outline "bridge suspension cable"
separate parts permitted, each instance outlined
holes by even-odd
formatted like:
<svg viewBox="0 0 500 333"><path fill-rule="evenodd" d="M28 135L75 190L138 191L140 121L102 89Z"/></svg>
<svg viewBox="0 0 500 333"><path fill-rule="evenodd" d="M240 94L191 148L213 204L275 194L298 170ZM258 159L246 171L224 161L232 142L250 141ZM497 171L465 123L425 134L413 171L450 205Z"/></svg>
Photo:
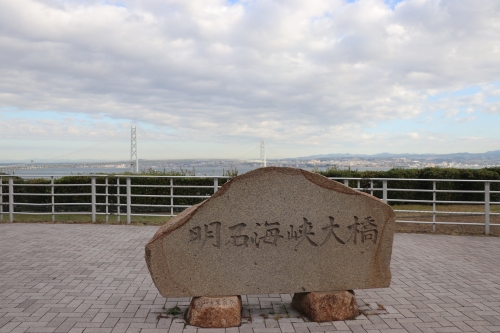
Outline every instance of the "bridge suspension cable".
<svg viewBox="0 0 500 333"><path fill-rule="evenodd" d="M151 136L146 132L141 132L141 135L145 136L150 140L156 142L156 143L161 145L167 148L175 151L182 154L186 153L182 151L168 145L163 142L158 140L155 138Z"/></svg>
<svg viewBox="0 0 500 333"><path fill-rule="evenodd" d="M123 136L125 132L118 132L109 138L105 140L92 144L89 146L82 148L66 153L59 155L57 155L47 159L41 160L47 162L65 158L79 153L93 149L100 146L116 140L119 135Z"/></svg>
<svg viewBox="0 0 500 333"><path fill-rule="evenodd" d="M240 157L246 154L250 151L258 148L260 144L261 143L255 143L257 144L253 144L253 145L242 152L234 156L233 159L240 159Z"/></svg>

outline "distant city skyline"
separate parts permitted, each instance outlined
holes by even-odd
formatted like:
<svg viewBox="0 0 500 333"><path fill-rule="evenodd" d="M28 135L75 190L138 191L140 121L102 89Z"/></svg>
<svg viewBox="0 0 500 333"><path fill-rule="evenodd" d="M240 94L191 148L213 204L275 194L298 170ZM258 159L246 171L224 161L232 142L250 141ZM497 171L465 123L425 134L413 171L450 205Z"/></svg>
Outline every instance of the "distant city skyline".
<svg viewBox="0 0 500 333"><path fill-rule="evenodd" d="M269 159L337 153L365 154L390 153L481 153L500 149L500 25L500 2L496 0L439 1L435 0L313 0L305 2L278 0L196 0L181 2L174 0L18 0L0 2L0 160L54 160L66 158L124 160L130 158L130 125L138 126L139 158L192 159L223 158L259 158L259 150L252 148L262 140L266 142Z"/></svg>
<svg viewBox="0 0 500 333"><path fill-rule="evenodd" d="M177 171L186 170L197 175L226 175L226 171L244 173L266 165L271 166L300 168L310 170L326 170L330 168L360 170L388 170L394 168L422 169L430 167L472 169L500 166L500 150L479 154L472 154L464 153L439 155L435 154L409 155L400 155L382 154L378 155L342 156L337 155L281 159L268 159L266 164L263 160L223 160L219 159L199 160L139 160L139 172L152 170L159 171ZM47 163L37 163L33 161L29 163L0 164L0 173L14 175L31 177L42 176L56 176L60 175L101 173L110 174L114 173L119 174L126 172L136 172L135 162L129 161L99 162L88 161L82 162L70 161L53 164Z"/></svg>

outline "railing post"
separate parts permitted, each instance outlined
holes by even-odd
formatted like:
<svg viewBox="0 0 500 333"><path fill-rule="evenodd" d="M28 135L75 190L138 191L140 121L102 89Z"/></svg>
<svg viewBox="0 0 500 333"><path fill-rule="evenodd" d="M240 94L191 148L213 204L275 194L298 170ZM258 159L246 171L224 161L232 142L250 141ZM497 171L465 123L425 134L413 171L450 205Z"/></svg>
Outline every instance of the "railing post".
<svg viewBox="0 0 500 333"><path fill-rule="evenodd" d="M373 188L374 184L373 180L370 180L370 190L371 188L370 194L373 195Z"/></svg>
<svg viewBox="0 0 500 333"><path fill-rule="evenodd" d="M14 220L14 196L14 180L12 176L10 176L9 179L9 222L11 222L11 224Z"/></svg>
<svg viewBox="0 0 500 333"><path fill-rule="evenodd" d="M95 177L91 177L91 203L92 219L92 223L95 223L96 221L96 179Z"/></svg>
<svg viewBox="0 0 500 333"><path fill-rule="evenodd" d="M173 198L174 193L173 182L173 178L170 178L170 197L171 215L173 218L174 214L174 196Z"/></svg>
<svg viewBox="0 0 500 333"><path fill-rule="evenodd" d="M51 176L51 205L52 221L54 224L55 220L55 198L54 193L55 195L54 180L54 176Z"/></svg>
<svg viewBox="0 0 500 333"><path fill-rule="evenodd" d="M360 180L357 180L357 189L360 190L361 190L360 184Z"/></svg>
<svg viewBox="0 0 500 333"><path fill-rule="evenodd" d="M120 193L121 195L120 186L120 179L121 178L117 177L117 222L120 223Z"/></svg>
<svg viewBox="0 0 500 333"><path fill-rule="evenodd" d="M218 178L214 177L214 193L216 193L218 189Z"/></svg>
<svg viewBox="0 0 500 333"><path fill-rule="evenodd" d="M105 179L105 214L106 212L105 218L105 222L108 223L109 223L109 219L108 212L109 214L108 203L108 193L109 195L108 188L108 176L106 176Z"/></svg>
<svg viewBox="0 0 500 333"><path fill-rule="evenodd" d="M489 182L485 182L485 203L484 212L485 216L484 221L485 225L484 230L486 236L490 233L490 184Z"/></svg>
<svg viewBox="0 0 500 333"><path fill-rule="evenodd" d="M387 180L383 180L383 202L387 203Z"/></svg>
<svg viewBox="0 0 500 333"><path fill-rule="evenodd" d="M126 181L127 199L127 224L130 224L131 222L131 178L129 177L127 177Z"/></svg>
<svg viewBox="0 0 500 333"><path fill-rule="evenodd" d="M437 189L436 185L436 181L433 181L433 232L437 231L436 230L436 223L435 225L436 219L436 189Z"/></svg>
<svg viewBox="0 0 500 333"><path fill-rule="evenodd" d="M0 176L0 221L3 221L3 177Z"/></svg>
<svg viewBox="0 0 500 333"><path fill-rule="evenodd" d="M349 187L349 180L345 179L347 180L344 180L344 185Z"/></svg>

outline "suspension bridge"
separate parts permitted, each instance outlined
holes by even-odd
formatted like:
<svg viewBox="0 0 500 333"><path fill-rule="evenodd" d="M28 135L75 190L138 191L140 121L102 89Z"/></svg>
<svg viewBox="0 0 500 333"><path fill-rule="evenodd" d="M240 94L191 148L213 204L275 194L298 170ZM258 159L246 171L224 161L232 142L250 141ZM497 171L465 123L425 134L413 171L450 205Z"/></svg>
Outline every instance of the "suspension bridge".
<svg viewBox="0 0 500 333"><path fill-rule="evenodd" d="M125 160L109 161L61 162L36 162L13 164L0 165L0 173L11 173L18 170L60 169L103 168L121 168L128 169L134 173L140 173L140 164L145 166L158 165L167 166L174 160L170 159L139 159L138 149L137 130L137 126L132 126L130 136L130 159ZM260 152L260 156L255 158L242 160L236 158L226 160L230 161L243 161L257 163L265 167L267 164L265 141L262 140L239 155L258 148ZM66 157L78 152L91 149L100 144L98 143L86 148L62 155L62 157ZM194 159L184 159L186 162ZM178 162L184 160L175 160Z"/></svg>

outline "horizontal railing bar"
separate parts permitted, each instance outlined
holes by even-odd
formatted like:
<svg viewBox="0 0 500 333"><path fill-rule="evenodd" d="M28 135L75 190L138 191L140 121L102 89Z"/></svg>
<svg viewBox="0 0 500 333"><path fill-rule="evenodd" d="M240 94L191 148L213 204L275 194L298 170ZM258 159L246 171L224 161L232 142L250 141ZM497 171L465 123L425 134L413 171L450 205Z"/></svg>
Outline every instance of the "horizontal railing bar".
<svg viewBox="0 0 500 333"><path fill-rule="evenodd" d="M382 188L372 188L356 187L351 187L351 189L353 189L363 191L381 191L384 189Z"/></svg>
<svg viewBox="0 0 500 333"><path fill-rule="evenodd" d="M20 203L14 202L13 205L24 206L53 206L51 205L58 206L78 206L85 205L89 206L92 204L90 203L53 203L55 204L49 203ZM96 203L96 205L101 206L107 206L105 205L111 206L115 206L112 204L100 203Z"/></svg>
<svg viewBox="0 0 500 333"><path fill-rule="evenodd" d="M50 196L53 194L47 193L15 193L12 195L17 196Z"/></svg>
<svg viewBox="0 0 500 333"><path fill-rule="evenodd" d="M172 185L174 186L166 185L149 185L133 184L135 185L130 185L130 187L151 188L172 188L170 187L177 188L214 188L214 186L212 185L185 185L187 186L181 185ZM108 187L113 188L125 188L128 186L125 184L118 184L120 185L114 184L109 184ZM96 184L96 186L107 186L104 184ZM222 186L218 186L219 188Z"/></svg>
<svg viewBox="0 0 500 333"><path fill-rule="evenodd" d="M169 198L173 197L174 198L196 198L203 199L210 198L210 195L201 196L192 196L176 195L170 196L172 195L145 195L131 194L131 197L154 197ZM127 195L125 194L110 194L110 196L121 197L127 197Z"/></svg>
<svg viewBox="0 0 500 333"><path fill-rule="evenodd" d="M127 175L105 174L90 174L86 175L64 174L60 174L51 176L59 178L64 177L80 177L85 178L96 177L123 178L128 178L126 177L135 178L194 178L206 178L211 179L215 178L222 179L229 179L233 177L227 176L184 176L165 176L143 175ZM17 178L35 178L37 177L42 178L47 177L52 175L41 174L39 175L34 174L30 175L0 175L6 178L10 177Z"/></svg>
<svg viewBox="0 0 500 333"><path fill-rule="evenodd" d="M440 201L424 200L420 200L400 199L387 199L387 201L394 202L405 202L424 203L431 203L436 202L434 203L452 204L450 203L457 204L483 204L486 202L482 201Z"/></svg>
<svg viewBox="0 0 500 333"><path fill-rule="evenodd" d="M457 222L437 222L417 221L397 220L395 221L401 223L406 223L425 224L432 224L451 225L471 225L484 226L484 223L477 223ZM490 226L496 224L491 224L490 222Z"/></svg>
<svg viewBox="0 0 500 333"><path fill-rule="evenodd" d="M50 203L18 203L14 202L13 204L15 205L26 206L49 206L52 204Z"/></svg>
<svg viewBox="0 0 500 333"><path fill-rule="evenodd" d="M172 215L168 214L170 215L154 214L130 214L130 216L144 216L161 217L173 217L178 215Z"/></svg>
<svg viewBox="0 0 500 333"><path fill-rule="evenodd" d="M172 185L174 186L166 185L160 185L140 184L131 184L130 187L135 187L168 188L172 187L177 188L213 188L213 185ZM118 188L116 187L126 188L127 186L126 184L122 184L108 183L107 185L104 183L96 183L96 186ZM54 184L54 186L87 186L91 186L91 184ZM15 186L51 186L51 184L33 184L35 185L27 184L15 184ZM8 186L5 183L4 186Z"/></svg>
<svg viewBox="0 0 500 333"><path fill-rule="evenodd" d="M131 206L138 207L153 207L176 208L188 208L192 206L188 205L160 205L138 204L131 204ZM92 204L90 203L55 203L54 206L89 206ZM40 204L36 203L13 203L14 205L21 206L52 206L52 204L50 203L44 203ZM128 205L126 204L116 204L96 203L96 206L125 207ZM122 215L126 215L123 213L119 214Z"/></svg>
<svg viewBox="0 0 500 333"><path fill-rule="evenodd" d="M484 190L443 190L421 189L404 189L388 188L387 191L391 191L396 192L400 191L407 192L415 192L434 193L432 192L441 193L485 193ZM382 192L383 188L364 188L352 187L352 189L363 191L373 191L377 190ZM490 191L490 193L500 193L500 191Z"/></svg>
<svg viewBox="0 0 500 333"><path fill-rule="evenodd" d="M327 177L328 179L337 180L350 180L373 181L385 181L383 180L390 181L426 181L435 182L433 181L440 182L481 182L500 183L500 180L480 180L458 179L417 179L395 178L367 178L339 177Z"/></svg>
<svg viewBox="0 0 500 333"><path fill-rule="evenodd" d="M429 189L431 190L411 189L400 189L388 188L387 191L391 191L395 192L399 191L408 192L421 192L434 193L432 192L441 193L485 193L484 190L436 190Z"/></svg>
<svg viewBox="0 0 500 333"><path fill-rule="evenodd" d="M159 204L161 205L147 204L131 204L132 206L141 207L169 207L167 208L175 207L179 207L181 206L171 205L163 205Z"/></svg>
<svg viewBox="0 0 500 333"><path fill-rule="evenodd" d="M147 216L156 217L173 217L178 215L162 214L129 214L132 216L144 216L149 217Z"/></svg>
<svg viewBox="0 0 500 333"><path fill-rule="evenodd" d="M458 212L438 211L434 211L436 212L431 211L411 210L394 210L394 212L398 212L417 213L421 213L434 214L432 213L447 215L485 215L485 213L483 212ZM500 215L500 213L496 213L490 212L489 215Z"/></svg>
<svg viewBox="0 0 500 333"><path fill-rule="evenodd" d="M15 212L14 215L90 215L93 213L89 212L53 212L55 213L49 212ZM141 216L162 217L170 217L175 216L177 215L157 214L130 214L133 216ZM114 213L97 212L94 214L98 215L102 215L117 216L117 215L118 214Z"/></svg>
<svg viewBox="0 0 500 333"><path fill-rule="evenodd" d="M13 186L16 187L30 187L43 186L47 187L54 186L58 187L73 186L88 186L92 185L90 183L78 184L59 184L55 183L53 184L49 183L45 184L31 184L27 183L23 184L18 183L14 183ZM3 184L3 186L8 186L8 184Z"/></svg>
<svg viewBox="0 0 500 333"><path fill-rule="evenodd" d="M144 195L132 194L131 197L146 197L163 198L169 198L172 196L168 195ZM119 196L123 196L125 195L121 195Z"/></svg>
<svg viewBox="0 0 500 333"><path fill-rule="evenodd" d="M18 214L23 215L50 215L54 214L55 215L90 215L93 213L91 212L53 212L55 213L49 212L14 212L14 215ZM118 216L118 214L116 213L95 212L96 215L101 215ZM120 214L121 217L124 214Z"/></svg>
<svg viewBox="0 0 500 333"><path fill-rule="evenodd" d="M38 178L51 177L57 178L66 177L83 177L87 178L94 177L114 177L114 175L102 174L91 174L85 175L65 174L52 175L42 174L38 175L34 174L27 175L23 174L24 175L2 175L2 177L25 178L33 178L40 177Z"/></svg>
<svg viewBox="0 0 500 333"><path fill-rule="evenodd" d="M176 185L172 186L168 185L143 185L137 184L135 185L131 185L131 187L136 187L155 188L162 188L179 187L186 188L190 187L209 188L213 188L213 184L212 186L199 185L201 186L188 186ZM121 184L118 186L121 187L125 188L128 186ZM115 187L119 187L117 186L115 185Z"/></svg>
<svg viewBox="0 0 500 333"><path fill-rule="evenodd" d="M47 193L15 193L12 195L17 196L53 196L51 195L58 196L89 196L92 194L90 193L53 193L55 194Z"/></svg>
<svg viewBox="0 0 500 333"><path fill-rule="evenodd" d="M90 215L93 213L91 212L53 212L55 213L49 212L14 212L14 215L18 214L25 215L53 215L51 214L58 215ZM116 213L95 212L96 215L101 215L118 216L118 214ZM124 214L120 214L121 217Z"/></svg>
<svg viewBox="0 0 500 333"><path fill-rule="evenodd" d="M171 178L175 179L188 178L195 178L214 179L214 178L221 179L229 179L233 177L227 176L157 176L137 175L115 175L112 177L126 178L130 177L131 178Z"/></svg>
<svg viewBox="0 0 500 333"><path fill-rule="evenodd" d="M394 210L394 212L398 212L415 213L440 214L449 214L468 215L483 215L486 213L482 212L459 212L439 211L433 211L413 210ZM491 213L489 214L493 214L495 213Z"/></svg>
<svg viewBox="0 0 500 333"><path fill-rule="evenodd" d="M387 191L391 191L395 192L399 191L408 192L413 192L434 193L432 192L441 193L466 193L464 194L471 193L485 193L484 190L443 190L421 189L404 189L388 188ZM350 187L353 189L361 191L383 191L383 188L375 188L355 187ZM491 191L489 192L495 194L500 193L500 191Z"/></svg>
<svg viewBox="0 0 500 333"><path fill-rule="evenodd" d="M52 195L57 196L90 196L93 194L91 193L55 193Z"/></svg>
<svg viewBox="0 0 500 333"><path fill-rule="evenodd" d="M174 186L166 185L131 185L131 187L152 188L172 188L170 187L177 188L209 188L213 189L214 187L214 185L209 185L211 186L205 185L198 185L200 186L194 185L185 185L187 186L179 185L172 185ZM120 187L126 187L126 185L120 185Z"/></svg>
<svg viewBox="0 0 500 333"><path fill-rule="evenodd" d="M22 195L20 196L27 195L31 195L37 197L47 196L51 196L53 194L47 193L14 193L15 196ZM5 196L5 193L4 194Z"/></svg>
<svg viewBox="0 0 500 333"><path fill-rule="evenodd" d="M21 215L52 215L52 213L50 212L14 212L14 215L20 214Z"/></svg>
<svg viewBox="0 0 500 333"><path fill-rule="evenodd" d="M93 194L91 193L53 193L55 194L47 193L14 193L14 196L53 196L51 195L58 196L90 196ZM126 194L115 194L97 193L94 195L99 196L126 196ZM166 198L171 196L169 195L140 195L134 194L131 196L137 196L152 197L156 196L160 197L164 197ZM194 198L200 197L198 198L206 198L211 196L203 196L199 195L201 196L188 196ZM174 194L174 197L189 197L187 196L179 196L181 195L175 196ZM7 193L3 193L1 194L5 196L9 194L7 191Z"/></svg>
<svg viewBox="0 0 500 333"><path fill-rule="evenodd" d="M54 203L54 206L61 206L65 205L70 206L72 205L77 206L85 205L89 206L92 204L90 203ZM13 205L22 205L20 206L27 205L39 205L50 206L53 204L51 203L36 204L28 203L18 203L14 202Z"/></svg>
<svg viewBox="0 0 500 333"><path fill-rule="evenodd" d="M182 208L186 208L193 207L190 205L165 205L164 207ZM155 207L155 205L137 204L131 204L131 206L144 207ZM163 207L163 205L158 205L158 207ZM122 204L124 205L119 205L122 206L126 206L126 204Z"/></svg>
<svg viewBox="0 0 500 333"><path fill-rule="evenodd" d="M81 205L86 205L90 206L92 204L90 203L54 203L54 206L64 206ZM101 205L105 205L104 203L102 204L98 204ZM53 205L51 204L46 204L49 205Z"/></svg>
<svg viewBox="0 0 500 333"><path fill-rule="evenodd" d="M57 212L51 213L53 212L44 213L26 212L14 212L14 215L18 214L21 215L36 215L40 214L41 215L53 215L51 214L58 215L89 215L92 213L90 212Z"/></svg>
<svg viewBox="0 0 500 333"><path fill-rule="evenodd" d="M174 198L208 198L211 196L209 195L189 196L178 195L174 195L172 196L168 194L164 195L149 195L131 194L132 197L152 197L169 198L173 197ZM117 194L109 193L111 194L99 193L94 194L97 196L122 197L126 197L128 195L124 194Z"/></svg>

